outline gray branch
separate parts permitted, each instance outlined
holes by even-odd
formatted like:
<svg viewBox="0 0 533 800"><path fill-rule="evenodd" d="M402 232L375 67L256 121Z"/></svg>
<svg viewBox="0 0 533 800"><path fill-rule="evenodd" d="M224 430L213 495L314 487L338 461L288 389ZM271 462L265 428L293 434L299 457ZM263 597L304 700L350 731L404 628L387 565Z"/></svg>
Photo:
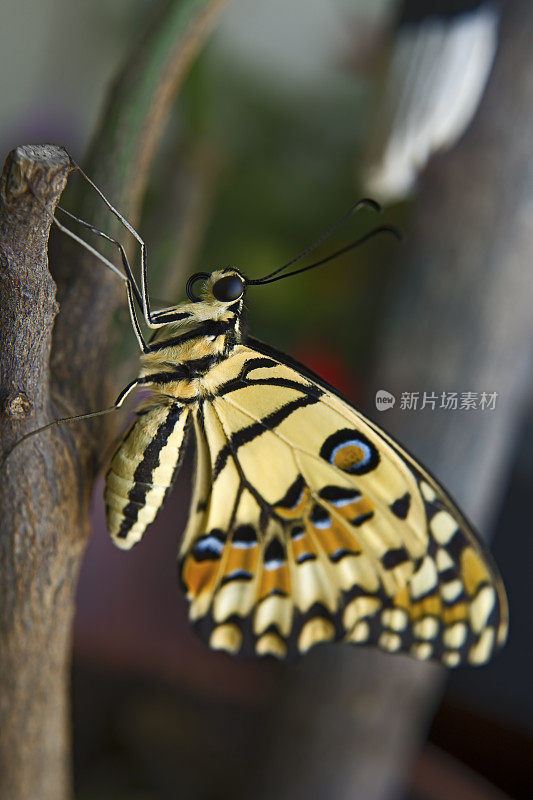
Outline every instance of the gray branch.
<svg viewBox="0 0 533 800"><path fill-rule="evenodd" d="M0 575L0 714L2 729L0 740L0 796L12 799L64 798L69 774L68 707L63 687L68 681L70 632L78 559L81 552L79 492L71 492L72 481L63 477L76 472L77 459L65 430L56 429L24 442L12 452L0 471ZM64 187L70 167L69 158L61 148L51 147L19 147L8 156L1 178L0 193L0 329L0 445L3 453L27 432L49 421L52 416L50 398L49 364L52 330L57 310L55 286L48 271L47 244L52 212Z"/></svg>

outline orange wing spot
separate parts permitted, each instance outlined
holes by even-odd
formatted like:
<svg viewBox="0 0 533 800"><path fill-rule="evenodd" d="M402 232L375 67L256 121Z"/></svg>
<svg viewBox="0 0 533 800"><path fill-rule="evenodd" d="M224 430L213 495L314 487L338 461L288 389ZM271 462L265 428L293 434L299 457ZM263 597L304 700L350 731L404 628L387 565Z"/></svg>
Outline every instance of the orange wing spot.
<svg viewBox="0 0 533 800"><path fill-rule="evenodd" d="M361 553L361 548L356 538L349 532L340 525L334 523L330 529L318 531L319 540L328 556L332 555L340 550L345 550L357 554Z"/></svg>
<svg viewBox="0 0 533 800"><path fill-rule="evenodd" d="M290 543L290 552L294 561L298 561L299 558L307 554L317 555L317 550L312 537L307 533L303 533L300 538L292 539Z"/></svg>
<svg viewBox="0 0 533 800"><path fill-rule="evenodd" d="M442 620L445 625L449 625L455 622L468 620L468 608L467 603L461 602L452 606L444 607L442 611Z"/></svg>
<svg viewBox="0 0 533 800"><path fill-rule="evenodd" d="M433 616L438 618L442 617L443 608L441 598L437 595L431 595L417 602L412 603L408 610L411 618L414 620L427 616Z"/></svg>
<svg viewBox="0 0 533 800"><path fill-rule="evenodd" d="M467 604L463 602L457 603L451 606L443 606L441 599L438 595L432 595L427 597L420 601L414 603L410 600L408 588L404 587L393 599L393 605L398 608L402 608L406 610L413 621L428 616L435 617L441 620L444 625L450 625L454 622L468 620L468 611Z"/></svg>
<svg viewBox="0 0 533 800"><path fill-rule="evenodd" d="M216 584L220 565L220 561L216 560L196 561L193 556L188 556L184 563L182 575L183 580L188 590L189 595L195 597L204 592L209 592L213 590Z"/></svg>
<svg viewBox="0 0 533 800"><path fill-rule="evenodd" d="M393 605L396 607L405 609L412 617L411 606L411 602L408 587L406 586L396 594L393 599Z"/></svg>
<svg viewBox="0 0 533 800"><path fill-rule="evenodd" d="M300 519L303 515L308 504L310 495L308 487L304 487L301 498L295 507L289 508L279 505L275 506L275 510L278 515L284 519L290 520L295 519Z"/></svg>
<svg viewBox="0 0 533 800"><path fill-rule="evenodd" d="M467 595L471 597L475 596L481 583L491 583L491 577L485 565L474 550L470 547L466 547L461 556L461 576Z"/></svg>
<svg viewBox="0 0 533 800"><path fill-rule="evenodd" d="M354 511L354 516L358 516L369 513L374 511L374 505L368 498L363 498L350 506Z"/></svg>
<svg viewBox="0 0 533 800"><path fill-rule="evenodd" d="M333 463L341 470L347 471L364 461L367 455L363 449L356 445L347 445L339 449L335 454Z"/></svg>
<svg viewBox="0 0 533 800"><path fill-rule="evenodd" d="M260 581L260 585L259 598L260 600L269 595L272 591L277 590L284 594L288 595L290 591L290 582L288 566L285 564L282 566L270 570L263 568Z"/></svg>
<svg viewBox="0 0 533 800"><path fill-rule="evenodd" d="M256 571L259 560L259 546L245 548L240 548L232 546L228 546L228 555L224 567L224 574L228 575L233 572L239 570L245 570L253 575Z"/></svg>
<svg viewBox="0 0 533 800"><path fill-rule="evenodd" d="M441 599L438 595L432 594L417 602L413 602L410 598L409 590L406 585L393 598L393 607L404 609L409 615L412 620L419 620L421 617L432 616L440 618L443 612L443 608Z"/></svg>

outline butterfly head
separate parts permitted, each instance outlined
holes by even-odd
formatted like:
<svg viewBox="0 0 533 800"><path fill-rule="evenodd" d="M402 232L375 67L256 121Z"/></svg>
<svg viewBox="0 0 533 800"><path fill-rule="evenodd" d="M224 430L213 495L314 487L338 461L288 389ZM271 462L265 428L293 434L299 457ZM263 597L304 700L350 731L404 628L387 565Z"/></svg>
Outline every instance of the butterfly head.
<svg viewBox="0 0 533 800"><path fill-rule="evenodd" d="M243 306L243 301L246 285L246 279L237 269L228 267L208 273L200 272L191 276L186 285L186 292L190 302L180 305L179 310L184 316L187 312L187 324L193 324L209 320L224 322L238 332Z"/></svg>
<svg viewBox="0 0 533 800"><path fill-rule="evenodd" d="M209 273L196 273L187 281L186 291L189 298L193 303L202 302L209 304L221 312L228 310L236 312L241 308L246 282L245 278L236 268L226 268ZM204 281L200 296L197 296L194 290L195 284L202 280Z"/></svg>
<svg viewBox="0 0 533 800"><path fill-rule="evenodd" d="M163 343L196 328L205 336L216 336L219 332L227 334L227 343L240 341L241 335L241 320L246 279L236 268L229 267L213 272L197 272L187 280L186 290L189 301L158 312L154 316L159 328L152 340ZM223 349L228 350L225 344Z"/></svg>
<svg viewBox="0 0 533 800"><path fill-rule="evenodd" d="M239 343L242 337L241 320L246 279L236 268L226 268L210 273L196 273L187 281L186 290L189 302L181 303L173 307L156 313L153 317L158 324L158 328L151 340L151 350L159 350L164 347L182 341L186 341L188 351L194 346L201 351L207 341L211 350L227 354L235 344Z"/></svg>

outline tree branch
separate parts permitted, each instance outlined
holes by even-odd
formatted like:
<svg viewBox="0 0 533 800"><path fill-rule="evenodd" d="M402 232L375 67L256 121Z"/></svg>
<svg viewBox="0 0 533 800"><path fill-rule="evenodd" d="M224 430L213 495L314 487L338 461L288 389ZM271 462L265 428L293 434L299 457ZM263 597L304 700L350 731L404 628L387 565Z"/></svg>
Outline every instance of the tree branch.
<svg viewBox="0 0 533 800"><path fill-rule="evenodd" d="M87 533L86 522L80 526L80 497L70 491L71 482L62 478L72 472L75 459L64 431L47 432L20 445L10 456L0 471L0 573L0 716L3 724L0 740L0 797L10 798L65 798L68 778L68 710L64 688L68 681L70 628L78 560L82 550L82 536ZM23 434L50 420L49 359L52 330L57 309L54 284L48 271L47 240L53 211L66 182L71 163L62 148L50 147L19 147L8 156L0 183L0 324L2 332L0 343L0 442L3 453Z"/></svg>

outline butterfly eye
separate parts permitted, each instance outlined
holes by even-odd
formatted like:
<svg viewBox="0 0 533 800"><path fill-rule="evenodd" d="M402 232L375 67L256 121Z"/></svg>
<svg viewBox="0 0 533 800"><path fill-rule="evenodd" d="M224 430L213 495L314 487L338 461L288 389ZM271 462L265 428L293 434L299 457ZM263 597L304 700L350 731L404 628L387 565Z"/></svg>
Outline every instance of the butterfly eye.
<svg viewBox="0 0 533 800"><path fill-rule="evenodd" d="M242 296L244 289L244 285L242 279L236 275L230 275L217 280L212 287L213 294L216 299L222 302L234 301Z"/></svg>
<svg viewBox="0 0 533 800"><path fill-rule="evenodd" d="M200 272L192 275L188 280L186 286L186 291L187 295L192 302L201 302L201 298L196 295L194 291L194 285L199 281L208 279L211 275L208 273Z"/></svg>

